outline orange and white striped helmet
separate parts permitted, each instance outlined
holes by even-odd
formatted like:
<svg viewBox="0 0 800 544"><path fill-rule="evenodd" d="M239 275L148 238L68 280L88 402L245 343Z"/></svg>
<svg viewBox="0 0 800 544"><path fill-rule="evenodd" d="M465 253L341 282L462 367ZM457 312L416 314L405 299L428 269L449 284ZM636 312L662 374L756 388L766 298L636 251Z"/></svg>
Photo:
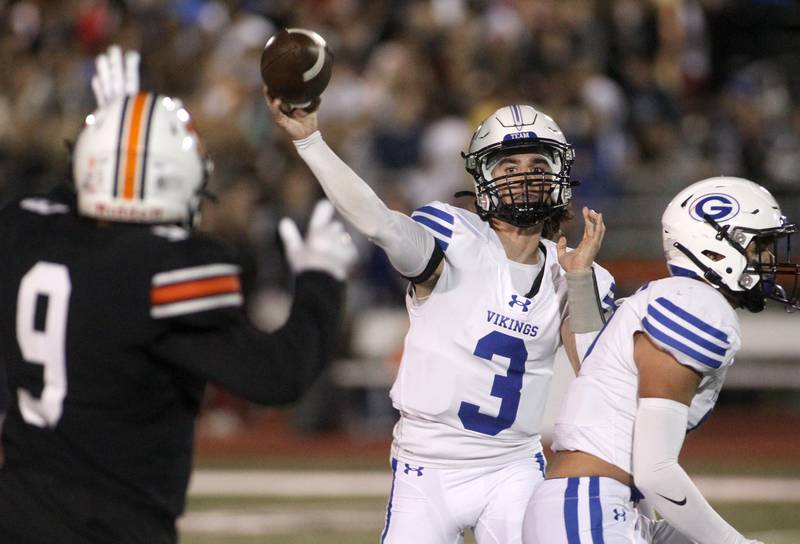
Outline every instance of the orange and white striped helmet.
<svg viewBox="0 0 800 544"><path fill-rule="evenodd" d="M86 216L122 222L158 223L191 222L199 205L200 195L206 181L209 169L200 140L192 125L190 116L180 100L153 93L141 92L112 101L88 116L75 148L73 160L73 175L78 197L79 212Z"/></svg>

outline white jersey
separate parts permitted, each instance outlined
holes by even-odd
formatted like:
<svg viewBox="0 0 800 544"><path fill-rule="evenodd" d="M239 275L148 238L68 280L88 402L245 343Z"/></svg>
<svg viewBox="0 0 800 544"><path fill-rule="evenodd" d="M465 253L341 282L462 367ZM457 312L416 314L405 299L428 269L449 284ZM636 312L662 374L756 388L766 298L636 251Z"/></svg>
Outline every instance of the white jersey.
<svg viewBox="0 0 800 544"><path fill-rule="evenodd" d="M661 349L671 354L678 362L695 370L703 375L689 408L688 431L696 428L713 409L728 369L741 345L739 321L734 309L720 293L706 283L687 277L671 277L649 283L621 304L588 351L578 376L569 387L555 425L552 450L582 451L600 458L631 474L633 433L638 401L638 371L633 354L635 332L644 332Z"/></svg>
<svg viewBox="0 0 800 544"><path fill-rule="evenodd" d="M556 351L560 344L560 324L567 314L565 275L557 261L556 244L544 239L539 249L543 265L537 281L530 277L531 290L522 293L514 289L511 268L500 240L488 223L469 211L435 202L416 210L412 217L431 232L446 256L444 270L431 295L422 301L410 294L406 300L411 322L400 368L390 396L402 416L394 430L393 455L427 466L439 467L474 465L497 465L530 456L541 450L539 433ZM613 278L602 268L596 267L600 297L607 306L613 303Z"/></svg>

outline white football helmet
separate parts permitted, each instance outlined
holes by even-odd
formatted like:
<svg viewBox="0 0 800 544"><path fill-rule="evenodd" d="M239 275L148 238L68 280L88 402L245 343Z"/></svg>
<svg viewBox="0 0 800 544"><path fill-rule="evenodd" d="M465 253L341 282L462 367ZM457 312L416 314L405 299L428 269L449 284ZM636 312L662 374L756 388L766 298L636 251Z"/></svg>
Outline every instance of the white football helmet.
<svg viewBox="0 0 800 544"><path fill-rule="evenodd" d="M210 163L205 157L199 137L193 127L189 113L184 109L180 100L152 93L140 92L133 95L118 98L101 107L89 116L76 144L73 159L73 175L78 197L78 208L81 215L121 222L164 223L183 223L189 225L193 220L210 171Z"/></svg>
<svg viewBox="0 0 800 544"><path fill-rule="evenodd" d="M774 197L764 188L749 180L733 177L714 177L697 182L682 190L668 205L662 217L662 234L665 256L671 274L701 277L754 313L762 310L767 298L781 301L796 309L798 305L800 265L791 262L790 235L798 231L798 225L788 223ZM785 253L779 253L779 241L785 241Z"/></svg>
<svg viewBox="0 0 800 544"><path fill-rule="evenodd" d="M569 174L574 158L574 151L553 119L529 105L510 105L498 109L479 125L472 137L468 153L464 154L466 170L474 177L477 213L485 220L494 217L516 226L525 227L540 223L566 208L571 198L571 187L579 184L570 180ZM540 157L542 168L497 175L493 175L493 171L503 158L530 152Z"/></svg>

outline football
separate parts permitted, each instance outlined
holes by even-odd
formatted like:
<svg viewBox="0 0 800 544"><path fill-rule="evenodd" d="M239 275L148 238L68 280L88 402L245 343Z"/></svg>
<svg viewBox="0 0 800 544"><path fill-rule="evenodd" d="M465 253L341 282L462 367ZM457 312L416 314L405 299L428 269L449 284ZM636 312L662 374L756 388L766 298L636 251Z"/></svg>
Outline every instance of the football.
<svg viewBox="0 0 800 544"><path fill-rule="evenodd" d="M333 55L323 38L317 33L306 29L293 28L282 30L268 40L262 53L260 67L262 79L266 85L270 98L281 98L284 111L300 108L313 112L319 104L319 98L329 82L332 73Z"/></svg>

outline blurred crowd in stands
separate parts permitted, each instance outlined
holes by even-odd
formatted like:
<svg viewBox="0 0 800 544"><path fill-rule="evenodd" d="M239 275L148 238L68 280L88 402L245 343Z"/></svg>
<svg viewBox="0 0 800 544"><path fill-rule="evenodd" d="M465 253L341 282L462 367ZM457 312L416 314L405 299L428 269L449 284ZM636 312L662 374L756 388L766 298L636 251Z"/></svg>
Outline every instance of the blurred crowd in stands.
<svg viewBox="0 0 800 544"><path fill-rule="evenodd" d="M142 52L142 88L183 98L216 164L212 187L220 202L205 209L203 226L236 246L251 272L248 283L252 313L263 327L280 322L287 306L287 273L275 240L276 221L284 214L304 222L321 190L268 118L261 94L258 60L265 41L280 27L306 27L321 33L335 53L334 75L321 103L320 121L324 137L393 208L408 211L433 199L462 204L452 193L471 187L460 156L479 120L504 103L531 103L554 117L577 152L573 176L581 181L574 202L604 211L609 228L602 258L660 258L659 218L664 205L681 186L705 177L722 174L748 177L770 188L793 217L800 217L800 6L792 0L59 0L0 0L0 203L24 191L44 189L69 176L67 141L74 139L94 104L90 86L94 56L113 42ZM349 292L353 309L402 305L404 285L378 249L361 239L361 264Z"/></svg>

